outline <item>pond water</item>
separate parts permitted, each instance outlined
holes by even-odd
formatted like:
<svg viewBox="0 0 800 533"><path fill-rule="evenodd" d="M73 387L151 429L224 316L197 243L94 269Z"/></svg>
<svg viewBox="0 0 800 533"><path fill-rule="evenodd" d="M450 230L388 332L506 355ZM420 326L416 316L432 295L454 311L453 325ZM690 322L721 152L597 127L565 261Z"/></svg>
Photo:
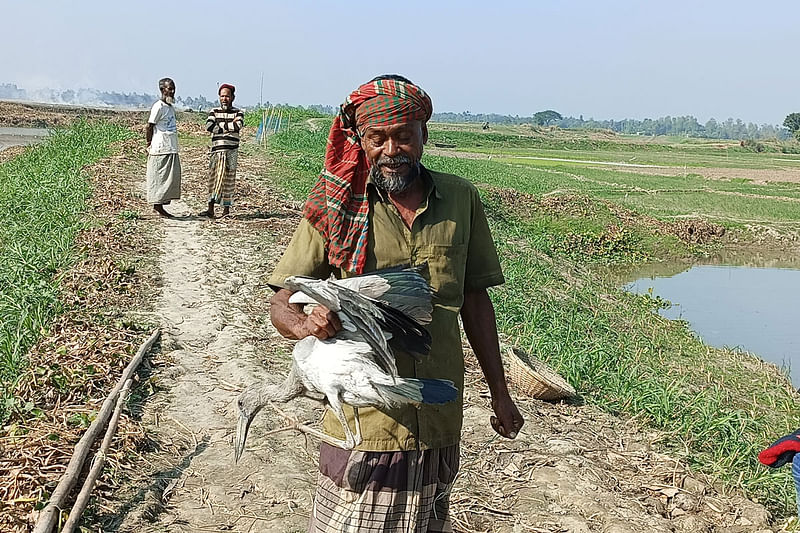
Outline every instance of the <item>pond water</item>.
<svg viewBox="0 0 800 533"><path fill-rule="evenodd" d="M48 134L48 130L41 128L28 128L6 127L0 127L0 151L13 146L26 145L42 141Z"/></svg>
<svg viewBox="0 0 800 533"><path fill-rule="evenodd" d="M667 266L667 273L652 271L644 273L632 271L627 273L627 280L636 279L623 284L625 289L640 294L652 290L653 294L671 302L673 306L659 313L668 318L685 320L705 343L717 347L741 348L789 370L794 386L800 386L800 259L789 256L783 258L752 258L744 264L727 264L731 259L718 258L715 264L675 265Z"/></svg>

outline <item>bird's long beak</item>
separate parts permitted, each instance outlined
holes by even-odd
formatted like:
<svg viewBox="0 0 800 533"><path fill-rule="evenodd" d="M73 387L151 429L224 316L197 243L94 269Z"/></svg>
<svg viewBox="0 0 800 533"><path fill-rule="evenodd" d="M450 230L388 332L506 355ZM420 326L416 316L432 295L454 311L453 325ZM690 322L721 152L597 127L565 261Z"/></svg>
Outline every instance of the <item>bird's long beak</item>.
<svg viewBox="0 0 800 533"><path fill-rule="evenodd" d="M236 437L234 442L235 452L235 461L237 464L245 448L245 444L249 429L250 424L252 419L243 414L240 414L237 425Z"/></svg>

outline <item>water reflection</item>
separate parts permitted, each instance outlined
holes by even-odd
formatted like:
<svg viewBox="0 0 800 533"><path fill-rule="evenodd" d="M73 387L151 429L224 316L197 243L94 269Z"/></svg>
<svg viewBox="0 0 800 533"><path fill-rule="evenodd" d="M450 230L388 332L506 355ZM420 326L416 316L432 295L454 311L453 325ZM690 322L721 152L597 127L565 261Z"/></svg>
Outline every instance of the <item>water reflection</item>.
<svg viewBox="0 0 800 533"><path fill-rule="evenodd" d="M13 146L18 146L31 144L43 140L48 134L48 130L40 128L0 127L0 151Z"/></svg>
<svg viewBox="0 0 800 533"><path fill-rule="evenodd" d="M732 266L756 268L771 268L800 270L800 254L795 250L757 250L745 248L738 250L728 250L719 252L715 255L704 259L699 263L693 260L626 265L619 265L608 268L599 267L595 270L605 279L616 285L623 285L635 280L643 278L671 277L701 264L706 265Z"/></svg>
<svg viewBox="0 0 800 533"><path fill-rule="evenodd" d="M629 276L635 274L635 281L629 281L631 277L623 278L623 273L617 272L617 279L630 291L641 294L650 291L673 304L671 308L660 312L666 318L686 320L705 343L717 347L737 347L757 354L767 360L790 369L790 375L795 386L800 385L800 338L798 334L800 321L800 261L795 257L778 258L773 255L758 258L751 255L746 261L750 266L712 264L696 265L659 265L666 270L651 268L647 271L627 272Z"/></svg>

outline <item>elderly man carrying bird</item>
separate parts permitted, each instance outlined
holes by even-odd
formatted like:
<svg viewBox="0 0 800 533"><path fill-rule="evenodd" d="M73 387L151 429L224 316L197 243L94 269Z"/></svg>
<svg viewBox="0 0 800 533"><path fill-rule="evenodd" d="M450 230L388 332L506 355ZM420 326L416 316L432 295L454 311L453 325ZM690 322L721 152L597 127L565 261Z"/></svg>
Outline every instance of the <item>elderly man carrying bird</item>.
<svg viewBox="0 0 800 533"><path fill-rule="evenodd" d="M285 279L298 275L320 279L347 278L401 265L425 265L433 293L431 321L427 326L431 339L429 355L416 359L396 349L396 369L400 377L451 380L458 390L455 401L384 408L359 408L356 421L351 408L344 406L349 427L360 423L361 442L351 451L323 441L320 448L320 472L309 528L313 532L354 531L452 531L448 497L459 466L459 446L463 414L464 359L458 322L458 315L488 383L494 415L489 419L497 434L515 439L524 421L509 394L502 369L494 309L486 289L505 282L478 192L468 180L429 169L420 164L433 106L427 93L404 77L387 74L362 85L347 98L330 129L323 170L304 207L304 216L269 282L277 291L271 301L271 320L281 334L293 340L311 336L325 341L343 330L339 316L322 305L306 315L302 305L289 302L293 292ZM347 436L336 416L328 410L323 421L324 432L339 441Z"/></svg>

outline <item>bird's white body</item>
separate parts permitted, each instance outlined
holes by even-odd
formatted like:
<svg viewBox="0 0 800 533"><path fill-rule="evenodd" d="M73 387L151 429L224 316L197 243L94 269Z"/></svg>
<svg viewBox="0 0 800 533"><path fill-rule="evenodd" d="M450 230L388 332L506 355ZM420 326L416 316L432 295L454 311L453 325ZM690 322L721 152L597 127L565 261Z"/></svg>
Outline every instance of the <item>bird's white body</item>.
<svg viewBox="0 0 800 533"><path fill-rule="evenodd" d="M394 394L387 393L386 388L396 386L404 381L403 378L394 378L382 370L372 359L372 349L367 343L354 338L344 339L319 340L314 337L307 337L297 342L293 353L294 361L300 371L301 380L307 390L323 394L330 400L336 398L353 407L395 406L414 400L406 397L404 402Z"/></svg>
<svg viewBox="0 0 800 533"><path fill-rule="evenodd" d="M314 430L307 430L322 440L346 449L352 449L362 441L357 408L364 407L386 408L409 404L443 404L457 397L458 391L450 380L405 378L398 376L394 354L387 342L394 337L407 343L403 346L409 354L427 354L430 348L430 334L421 326L431 321L432 308L430 287L416 268L383 272L345 280L318 280L300 277L286 278L287 287L297 291L289 303L309 303L320 304L337 313L345 327L333 337L325 340L310 336L300 340L295 344L291 371L281 386L261 384L248 388L239 398L240 422L236 440L237 459L243 450L249 424L260 407L270 401L285 401L304 393L319 393L326 397L331 409L343 427L346 439L342 441ZM355 433L349 428L342 404L348 404L354 408Z"/></svg>
<svg viewBox="0 0 800 533"><path fill-rule="evenodd" d="M362 441L357 408L363 407L396 407L404 404L443 403L455 397L457 391L450 380L423 380L391 376L375 362L373 349L368 343L360 339L358 334L341 333L334 338L322 340L313 337L307 337L297 342L293 351L294 373L307 392L324 394L331 409L343 427L346 439L341 441L327 437L328 442L351 450ZM354 408L355 434L351 431L341 404L347 404Z"/></svg>

